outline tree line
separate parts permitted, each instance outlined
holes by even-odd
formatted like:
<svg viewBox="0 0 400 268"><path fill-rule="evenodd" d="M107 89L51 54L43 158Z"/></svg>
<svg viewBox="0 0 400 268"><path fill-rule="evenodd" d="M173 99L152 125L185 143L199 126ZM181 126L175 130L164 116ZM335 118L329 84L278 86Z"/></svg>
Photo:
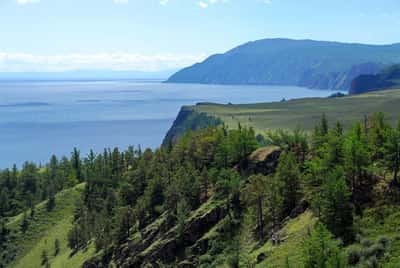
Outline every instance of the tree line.
<svg viewBox="0 0 400 268"><path fill-rule="evenodd" d="M357 122L346 132L340 122L329 123L324 114L311 135L297 129L293 131L279 130L256 136L254 129L240 126L236 129L229 129L225 126L211 127L201 130L187 133L174 144L170 143L153 151L130 147L123 152L117 148L96 154L92 151L86 156L82 157L78 149L74 149L70 158L63 157L59 160L54 155L48 164L41 166L26 162L20 171L16 167L0 171L0 216L5 217L12 216L27 210L34 211L34 205L46 199L50 210L58 207L54 202L54 194L84 181L85 188L81 199L77 202L74 214L74 225L68 235L68 244L75 252L84 248L93 241L97 250L111 251L124 242L135 232L140 232L161 215L165 215L177 225L178 234L182 234L190 212L195 210L212 197L223 201L227 210L227 216L234 232L238 228L245 213L251 213L254 239L265 242L297 207L307 204L318 219L318 223L304 244L303 258L306 267L344 267L348 264L337 238L346 246L354 241L356 232L353 227L354 215L360 215L373 201L373 189L379 180L386 179L391 190L400 187L398 178L400 158L400 125L392 127L381 112ZM250 173L246 170L249 155L257 148L271 145L278 146L281 152L275 172L271 174ZM326 245L331 250L322 250L320 245ZM28 224L20 229L29 228ZM290 260L285 264L290 267Z"/></svg>

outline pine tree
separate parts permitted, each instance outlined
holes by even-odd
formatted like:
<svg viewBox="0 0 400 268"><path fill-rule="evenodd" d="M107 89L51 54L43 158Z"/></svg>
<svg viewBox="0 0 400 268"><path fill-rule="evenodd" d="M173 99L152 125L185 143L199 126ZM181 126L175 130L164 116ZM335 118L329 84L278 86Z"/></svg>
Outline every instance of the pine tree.
<svg viewBox="0 0 400 268"><path fill-rule="evenodd" d="M22 233L24 233L28 230L29 224L28 216L27 216L26 212L24 212L22 221L20 227Z"/></svg>
<svg viewBox="0 0 400 268"><path fill-rule="evenodd" d="M256 174L258 175L253 175L249 178L247 183L244 189L244 197L247 204L251 206L255 207L256 211L258 237L261 241L264 237L264 201L266 197L267 189L268 185L267 184L267 178L260 174Z"/></svg>
<svg viewBox="0 0 400 268"><path fill-rule="evenodd" d="M338 243L335 241L330 233L323 224L317 223L315 227L311 232L310 236L303 242L302 249L303 260L304 268L342 268L346 267L346 262L345 257L342 251L338 246Z"/></svg>
<svg viewBox="0 0 400 268"><path fill-rule="evenodd" d="M209 179L209 177L208 172L206 167L203 167L201 174L200 181L200 187L202 198L203 200L207 200L208 198Z"/></svg>
<svg viewBox="0 0 400 268"><path fill-rule="evenodd" d="M323 183L321 191L322 191L321 206L321 220L334 235L341 238L346 244L352 241L354 237L353 226L353 206L350 199L350 195L344 176L343 171L336 169L330 173Z"/></svg>
<svg viewBox="0 0 400 268"><path fill-rule="evenodd" d="M72 166L76 180L79 182L81 182L85 179L83 179L82 167L82 163L80 157L80 151L76 148L74 148L72 154L71 160Z"/></svg>
<svg viewBox="0 0 400 268"><path fill-rule="evenodd" d="M384 160L387 167L392 173L393 171L393 180L392 180L395 185L399 185L398 179L398 175L400 167L400 120L397 127L398 128L388 130L387 139L384 145L383 152L384 150Z"/></svg>
<svg viewBox="0 0 400 268"><path fill-rule="evenodd" d="M8 212L9 208L9 201L8 194L6 190L8 189L6 188L0 190L0 218L2 217Z"/></svg>
<svg viewBox="0 0 400 268"><path fill-rule="evenodd" d="M353 200L355 200L355 195L359 192L361 183L365 177L366 171L370 164L370 156L368 148L368 144L365 135L360 123L357 123L347 137L344 143L345 161L344 165L347 177L350 181L351 191Z"/></svg>
<svg viewBox="0 0 400 268"><path fill-rule="evenodd" d="M49 210L49 212L53 210L56 204L56 201L54 191L52 186L50 186L48 191L49 193L48 195L49 197L46 203L46 208L48 212Z"/></svg>
<svg viewBox="0 0 400 268"><path fill-rule="evenodd" d="M179 201L177 205L177 216L176 214L177 222L177 232L179 239L182 239L184 234L186 221L190 211L190 208L187 203L184 199L183 199Z"/></svg>
<svg viewBox="0 0 400 268"><path fill-rule="evenodd" d="M117 237L116 237L118 242L124 242L130 236L131 232L131 228L134 226L135 218L133 209L130 207L125 207L120 210L118 215L119 219L119 223L117 231Z"/></svg>
<svg viewBox="0 0 400 268"><path fill-rule="evenodd" d="M290 152L286 153L282 153L279 159L279 163L276 172L276 178L280 186L280 193L283 198L283 210L284 216L289 215L299 202L301 196L300 181L300 173L299 166L293 153Z"/></svg>

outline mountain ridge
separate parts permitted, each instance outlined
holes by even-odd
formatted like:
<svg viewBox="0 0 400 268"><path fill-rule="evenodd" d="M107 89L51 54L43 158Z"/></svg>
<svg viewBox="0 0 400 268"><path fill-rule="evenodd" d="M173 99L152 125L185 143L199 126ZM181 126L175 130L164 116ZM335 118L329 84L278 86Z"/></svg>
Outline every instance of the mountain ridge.
<svg viewBox="0 0 400 268"><path fill-rule="evenodd" d="M353 79L362 74L376 74L386 66L400 62L400 43L384 45L371 45L356 43L345 43L329 41L299 40L277 38L275 39L264 39L248 42L229 50L225 53L212 55L204 61L185 68L172 75L166 82L171 83L233 84L276 85L292 85L320 89L348 90Z"/></svg>

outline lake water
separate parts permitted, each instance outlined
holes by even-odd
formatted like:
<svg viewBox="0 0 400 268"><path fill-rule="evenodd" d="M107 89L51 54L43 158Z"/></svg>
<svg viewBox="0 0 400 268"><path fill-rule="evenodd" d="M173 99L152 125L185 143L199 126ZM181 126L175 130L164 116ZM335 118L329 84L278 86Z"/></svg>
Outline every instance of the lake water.
<svg viewBox="0 0 400 268"><path fill-rule="evenodd" d="M24 82L16 81L4 82L0 83L0 168L10 167L14 162L18 165L28 160L38 163L47 161L52 154L69 156L73 147L79 148L82 153L86 153L91 149L100 152L105 148L118 146L125 149L130 145L155 148L160 145L164 136L175 118L181 106L194 104L198 102L239 103L248 103L278 101L283 98L288 99L306 97L324 97L333 92L293 87L257 86L225 86L181 84L164 84L157 82L117 81L87 82L59 81Z"/></svg>

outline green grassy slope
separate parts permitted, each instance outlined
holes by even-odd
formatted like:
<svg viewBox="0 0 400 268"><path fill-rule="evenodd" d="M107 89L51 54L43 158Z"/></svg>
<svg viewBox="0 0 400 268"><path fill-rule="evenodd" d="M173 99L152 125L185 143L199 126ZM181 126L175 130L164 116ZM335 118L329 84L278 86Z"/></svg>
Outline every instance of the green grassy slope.
<svg viewBox="0 0 400 268"><path fill-rule="evenodd" d="M73 188L64 191L56 195L56 206L52 212L47 212L44 202L36 206L33 219L30 218L28 231L23 235L20 231L20 227L23 216L22 214L11 219L7 225L14 233L16 238L14 243L18 245L18 253L14 262L10 264L10 267L19 268L41 267L41 257L43 250L47 251L51 267L80 267L86 259L94 255L94 251L93 247L89 247L86 251L71 255L71 251L67 245L67 234L72 225L74 206L84 188L84 184L80 184ZM60 243L60 251L58 255L54 257L54 243L57 238Z"/></svg>
<svg viewBox="0 0 400 268"><path fill-rule="evenodd" d="M286 224L280 232L281 237L285 240L279 245L275 246L269 241L258 249L251 253L252 258L255 259L261 254L265 254L265 256L269 256L265 260L259 263L256 267L282 267L285 262L288 256L290 263L299 265L294 267L300 266L301 260L301 246L303 242L306 238L308 233L313 227L316 219L310 211L307 211L298 217L287 222Z"/></svg>
<svg viewBox="0 0 400 268"><path fill-rule="evenodd" d="M220 118L230 127L236 127L239 122L243 125L254 127L257 132L261 132L270 129L276 129L281 128L292 129L299 126L307 130L311 130L324 112L329 121L333 123L338 119L347 127L354 122L361 119L365 116L377 112L384 112L389 121L393 122L400 118L400 90L385 90L387 91L374 92L358 95L339 98L310 98L294 100L284 102L264 103L241 105L224 105L212 104L192 106L185 107L185 109L203 113Z"/></svg>

